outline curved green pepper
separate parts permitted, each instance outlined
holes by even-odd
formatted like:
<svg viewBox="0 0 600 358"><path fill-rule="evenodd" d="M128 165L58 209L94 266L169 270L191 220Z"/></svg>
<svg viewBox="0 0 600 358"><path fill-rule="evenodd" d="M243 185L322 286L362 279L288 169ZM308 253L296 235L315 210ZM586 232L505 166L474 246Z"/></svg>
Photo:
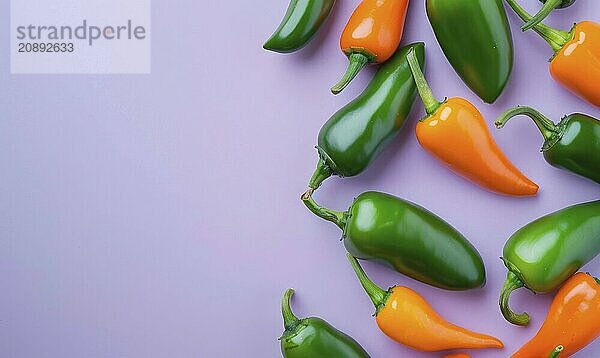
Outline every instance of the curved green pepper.
<svg viewBox="0 0 600 358"><path fill-rule="evenodd" d="M291 0L286 13L280 25L263 46L264 49L282 53L290 53L298 50L305 46L314 36L329 16L336 0Z"/></svg>
<svg viewBox="0 0 600 358"><path fill-rule="evenodd" d="M600 121L587 115L581 114L572 114L563 118L557 125L539 112L530 107L517 107L509 110L499 116L495 123L498 128L502 128L512 117L523 114L530 117L541 131L545 141L542 150L544 157L549 164L558 168L565 169L600 183L600 155L595 155L591 153L600 153Z"/></svg>
<svg viewBox="0 0 600 358"><path fill-rule="evenodd" d="M485 284L485 269L481 256L469 241L455 229L436 215L417 205L387 194L376 192L365 192L357 197L347 212L337 212L319 206L312 198L309 191L302 196L303 203L316 215L337 225L343 230L343 241L348 252L355 257L382 263L407 276L436 287L449 290L466 290L481 287Z"/></svg>
<svg viewBox="0 0 600 358"><path fill-rule="evenodd" d="M290 299L294 292L294 289L287 289L282 300L282 313L284 321L285 331L280 339L281 343L281 350L284 357L289 358L335 357L356 358L370 358L369 354L361 347L359 343L344 333L338 330L322 319L315 317L300 319L294 315L290 307Z"/></svg>
<svg viewBox="0 0 600 358"><path fill-rule="evenodd" d="M309 183L309 187L314 190L318 188L324 180L333 175L348 177L354 176L363 172L398 133L403 126L416 98L416 86L411 73L407 58L408 51L414 49L420 64L424 67L425 59L425 43L414 43L398 50L378 71L368 86L361 95L333 115L320 130L317 149L320 157L317 167Z"/></svg>
<svg viewBox="0 0 600 358"><path fill-rule="evenodd" d="M510 294L518 288L525 287L536 293L547 293L556 289L583 266L600 253L600 200L572 206L542 217L534 221L515 232L507 242L504 247L502 259L509 271L500 296L500 309L506 320L514 324L524 326L529 324L530 318L527 313L516 314L509 307Z"/></svg>
<svg viewBox="0 0 600 358"><path fill-rule="evenodd" d="M513 42L506 13L501 0L426 0L427 14L439 44L451 65L471 90L487 103L493 103L503 91L511 74L513 66Z"/></svg>
<svg viewBox="0 0 600 358"><path fill-rule="evenodd" d="M526 31L533 28L538 24L544 20L552 11L558 8L565 8L570 6L574 4L576 0L539 0L544 4L540 11L535 15L521 27L522 31Z"/></svg>

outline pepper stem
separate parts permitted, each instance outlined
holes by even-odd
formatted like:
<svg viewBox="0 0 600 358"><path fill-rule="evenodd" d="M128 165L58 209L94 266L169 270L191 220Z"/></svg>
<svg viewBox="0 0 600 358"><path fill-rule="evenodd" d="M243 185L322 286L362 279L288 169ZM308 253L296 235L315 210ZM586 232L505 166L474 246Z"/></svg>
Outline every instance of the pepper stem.
<svg viewBox="0 0 600 358"><path fill-rule="evenodd" d="M516 325L523 326L527 326L530 321L530 317L527 313L517 314L512 311L509 306L509 299L512 292L517 289L524 287L523 282L513 272L509 271L507 275L507 278L501 291L499 303L501 312L504 317L507 321Z"/></svg>
<svg viewBox="0 0 600 358"><path fill-rule="evenodd" d="M310 189L316 190L322 183L325 180L333 175L333 172L330 166L326 162L326 160L320 157L315 171L312 176L310 180L308 185Z"/></svg>
<svg viewBox="0 0 600 358"><path fill-rule="evenodd" d="M376 309L376 314L385 304L387 294L388 296L387 292L382 289L373 282L366 274L356 258L347 252L347 257L362 286L373 303Z"/></svg>
<svg viewBox="0 0 600 358"><path fill-rule="evenodd" d="M562 0L547 0L544 4L540 11L536 14L520 28L523 32L531 29L542 21L554 10L560 5Z"/></svg>
<svg viewBox="0 0 600 358"><path fill-rule="evenodd" d="M302 193L301 199L308 209L316 215L321 218L325 220L330 221L337 225L340 229L344 230L346 224L345 220L346 216L346 213L332 210L322 207L316 203L312 197L313 189L308 189L303 195Z"/></svg>
<svg viewBox="0 0 600 358"><path fill-rule="evenodd" d="M538 23L531 28L537 33L551 46L555 53L559 51L570 39L571 35L567 32L558 30L550 27L541 23ZM518 4L516 0L506 0L509 5L517 14L523 21L528 22L532 19L532 16L527 12Z"/></svg>
<svg viewBox="0 0 600 358"><path fill-rule="evenodd" d="M595 277L594 276L594 280L600 285L600 279Z"/></svg>
<svg viewBox="0 0 600 358"><path fill-rule="evenodd" d="M558 357L563 350L564 350L564 348L561 344L554 349L548 357L549 358L554 358Z"/></svg>
<svg viewBox="0 0 600 358"><path fill-rule="evenodd" d="M530 107L524 106L517 106L517 107L507 110L499 116L495 122L496 127L499 129L503 128L510 119L518 115L525 115L531 118L539 129L546 141L551 139L556 136L559 132L555 124L555 123L538 111Z"/></svg>
<svg viewBox="0 0 600 358"><path fill-rule="evenodd" d="M293 330L297 326L300 321L300 319L294 315L291 309L290 303L292 295L294 294L294 289L290 288L285 291L281 303L281 307L284 324L285 330L288 331Z"/></svg>
<svg viewBox="0 0 600 358"><path fill-rule="evenodd" d="M424 104L425 109L428 115L433 114L439 107L441 103L435 98L431 89L427 82L417 59L414 49L411 49L408 54L407 57L410 68L420 96Z"/></svg>
<svg viewBox="0 0 600 358"><path fill-rule="evenodd" d="M343 91L348 85L365 66L370 62L371 62L371 58L362 53L356 52L358 53L353 53L348 56L349 60L349 64L347 69L341 80L335 85L331 88L331 92L336 95Z"/></svg>

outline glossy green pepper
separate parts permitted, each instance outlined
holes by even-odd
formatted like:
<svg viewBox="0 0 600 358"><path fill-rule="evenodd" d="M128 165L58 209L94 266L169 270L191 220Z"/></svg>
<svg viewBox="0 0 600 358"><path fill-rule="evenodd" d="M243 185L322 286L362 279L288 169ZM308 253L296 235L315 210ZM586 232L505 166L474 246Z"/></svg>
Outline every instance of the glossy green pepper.
<svg viewBox="0 0 600 358"><path fill-rule="evenodd" d="M338 330L321 318L313 317L301 319L297 318L293 313L290 307L290 299L294 292L294 289L288 289L284 294L282 301L282 313L284 321L285 331L280 339L281 343L281 350L284 357L289 358L337 357L352 358L370 358L369 354L361 347L359 343L344 333Z"/></svg>
<svg viewBox="0 0 600 358"><path fill-rule="evenodd" d="M333 211L319 206L312 198L309 191L302 196L303 203L316 215L337 225L343 232L343 241L347 251L353 256L360 259L376 261L410 277L433 286L449 290L466 290L481 287L485 284L485 269L481 256L469 241L455 229L436 215L417 205L387 194L376 192L365 192L357 197L348 211L344 212Z"/></svg>
<svg viewBox="0 0 600 358"><path fill-rule="evenodd" d="M539 0L544 4L540 11L535 15L521 27L522 31L526 31L533 28L538 24L544 20L552 11L558 8L565 8L570 6L574 4L576 0Z"/></svg>
<svg viewBox="0 0 600 358"><path fill-rule="evenodd" d="M333 175L344 177L350 177L362 173L375 159L398 133L403 126L410 112L416 97L416 88L407 59L407 55L410 50L414 49L420 64L423 68L425 61L425 43L414 43L398 50L378 71L368 86L361 95L333 115L321 128L318 138L319 163L309 183L309 189L317 189L325 179Z"/></svg>
<svg viewBox="0 0 600 358"><path fill-rule="evenodd" d="M276 30L263 46L264 49L282 53L290 53L298 50L305 46L314 36L329 16L336 0L291 0L286 13L282 21Z"/></svg>
<svg viewBox="0 0 600 358"><path fill-rule="evenodd" d="M544 157L549 164L558 168L565 169L600 183L600 156L592 153L600 153L600 121L585 114L573 114L566 116L557 124L536 110L530 107L515 107L500 115L495 123L498 128L502 128L512 117L523 114L530 117L541 131L545 141L542 150Z"/></svg>
<svg viewBox="0 0 600 358"><path fill-rule="evenodd" d="M516 314L509 307L510 294L515 290L524 286L535 293L547 293L556 289L583 266L600 253L600 200L572 206L542 217L532 222L515 232L507 242L504 247L502 259L508 270L507 278L501 291L500 300L500 309L506 320L514 324L524 326L529 324L530 318L527 313Z"/></svg>
<svg viewBox="0 0 600 358"><path fill-rule="evenodd" d="M502 93L512 72L513 64L513 43L507 16L501 0L426 0L426 6L427 14L439 44L451 65L471 90L487 103L493 103Z"/></svg>

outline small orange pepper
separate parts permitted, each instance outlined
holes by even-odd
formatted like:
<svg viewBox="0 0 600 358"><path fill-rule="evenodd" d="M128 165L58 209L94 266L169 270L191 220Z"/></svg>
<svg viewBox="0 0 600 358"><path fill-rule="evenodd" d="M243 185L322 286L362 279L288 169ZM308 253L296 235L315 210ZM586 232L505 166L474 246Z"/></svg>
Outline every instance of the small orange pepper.
<svg viewBox="0 0 600 358"><path fill-rule="evenodd" d="M456 97L448 99L442 103L437 101L427 83L415 57L414 53L408 53L408 61L415 79L419 93L424 103L428 116L421 120L416 127L416 135L419 142L426 150L443 162L452 170L479 185L493 192L509 195L520 196L536 195L539 187L519 171L505 156L493 138L482 115L475 106L465 99Z"/></svg>
<svg viewBox="0 0 600 358"><path fill-rule="evenodd" d="M550 72L553 78L572 92L580 96L589 102L600 107L600 24L589 21L579 22L573 29L571 40L565 43L552 60L550 66Z"/></svg>
<svg viewBox="0 0 600 358"><path fill-rule="evenodd" d="M516 358L529 358L546 357L552 352L558 350L554 356L569 357L586 346L600 335L600 281L585 273L580 272L571 277L558 291L551 305L545 321L536 335L511 357Z"/></svg>
<svg viewBox="0 0 600 358"><path fill-rule="evenodd" d="M399 286L391 287L388 291L384 291L369 279L356 259L352 255L346 254L361 284L371 299L376 308L376 321L382 332L392 339L411 348L421 351L436 351L456 349L504 348L503 343L495 337L473 332L448 322L439 315L421 295L407 287Z"/></svg>
<svg viewBox="0 0 600 358"><path fill-rule="evenodd" d="M347 70L343 77L331 90L333 94L338 94L351 82L364 66L371 63L382 63L388 60L396 51L401 41L409 0L363 0L354 11L341 35L340 44L341 49L348 57L350 62Z"/></svg>
<svg viewBox="0 0 600 358"><path fill-rule="evenodd" d="M534 26L534 30L551 46L555 53L550 63L550 72L553 78L568 90L589 102L600 107L600 24L589 21L584 21L577 24L568 32L557 30L540 23ZM507 0L509 4L521 19L528 22L532 17L514 0Z"/></svg>

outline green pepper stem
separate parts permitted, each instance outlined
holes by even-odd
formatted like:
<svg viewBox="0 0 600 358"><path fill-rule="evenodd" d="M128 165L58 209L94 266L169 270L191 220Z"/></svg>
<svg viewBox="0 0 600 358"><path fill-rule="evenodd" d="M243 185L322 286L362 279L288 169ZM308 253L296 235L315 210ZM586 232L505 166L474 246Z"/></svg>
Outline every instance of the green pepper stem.
<svg viewBox="0 0 600 358"><path fill-rule="evenodd" d="M561 344L554 349L548 357L549 358L554 358L558 357L563 350L564 350L564 348Z"/></svg>
<svg viewBox="0 0 600 358"><path fill-rule="evenodd" d="M431 89L426 80L422 70L417 59L414 49L411 49L407 55L408 62L415 82L420 96L424 104L425 109L428 115L432 115L439 107L441 103L435 98Z"/></svg>
<svg viewBox="0 0 600 358"><path fill-rule="evenodd" d="M555 53L559 51L570 39L571 35L567 32L558 30L545 25L541 23L539 23L532 27L535 32L536 32L551 46ZM517 14L523 21L527 22L532 19L532 16L527 12L518 4L516 0L506 0L509 5Z"/></svg>
<svg viewBox="0 0 600 358"><path fill-rule="evenodd" d="M325 220L330 221L337 225L341 230L344 230L346 223L346 213L332 210L323 207L317 204L312 197L313 189L308 189L303 195L302 193L301 199L308 209L316 215L321 218Z"/></svg>
<svg viewBox="0 0 600 358"><path fill-rule="evenodd" d="M496 127L499 129L503 128L510 119L518 115L525 115L531 118L539 129L546 141L553 139L559 132L555 123L538 111L530 107L524 106L517 106L517 107L507 110L499 116L495 122Z"/></svg>
<svg viewBox="0 0 600 358"><path fill-rule="evenodd" d="M300 319L293 314L290 303L292 295L294 294L294 289L290 288L285 291L281 303L281 307L285 330L288 331L293 330L297 326L300 321Z"/></svg>
<svg viewBox="0 0 600 358"><path fill-rule="evenodd" d="M373 282L366 274L356 258L347 252L347 257L362 286L373 303L376 309L377 313L385 304L387 292L382 289Z"/></svg>
<svg viewBox="0 0 600 358"><path fill-rule="evenodd" d="M600 279L595 277L593 277L595 281L599 284L600 284Z"/></svg>
<svg viewBox="0 0 600 358"><path fill-rule="evenodd" d="M542 21L554 10L560 5L562 0L547 0L544 4L540 11L536 14L520 28L522 31L526 31L534 27Z"/></svg>
<svg viewBox="0 0 600 358"><path fill-rule="evenodd" d="M517 314L512 311L509 306L509 299L512 292L517 289L524 287L523 282L513 272L509 271L507 275L507 278L501 291L499 303L501 312L504 317L507 321L516 325L523 326L527 326L530 321L530 317L527 313Z"/></svg>
<svg viewBox="0 0 600 358"><path fill-rule="evenodd" d="M371 62L371 58L360 52L356 52L349 55L349 64L347 69L341 80L335 85L331 88L331 92L336 95L343 91L348 85L356 76L367 64Z"/></svg>
<svg viewBox="0 0 600 358"><path fill-rule="evenodd" d="M316 168L310 180L308 185L310 189L316 190L322 183L325 180L333 175L333 172L330 166L326 162L326 160L320 157Z"/></svg>

